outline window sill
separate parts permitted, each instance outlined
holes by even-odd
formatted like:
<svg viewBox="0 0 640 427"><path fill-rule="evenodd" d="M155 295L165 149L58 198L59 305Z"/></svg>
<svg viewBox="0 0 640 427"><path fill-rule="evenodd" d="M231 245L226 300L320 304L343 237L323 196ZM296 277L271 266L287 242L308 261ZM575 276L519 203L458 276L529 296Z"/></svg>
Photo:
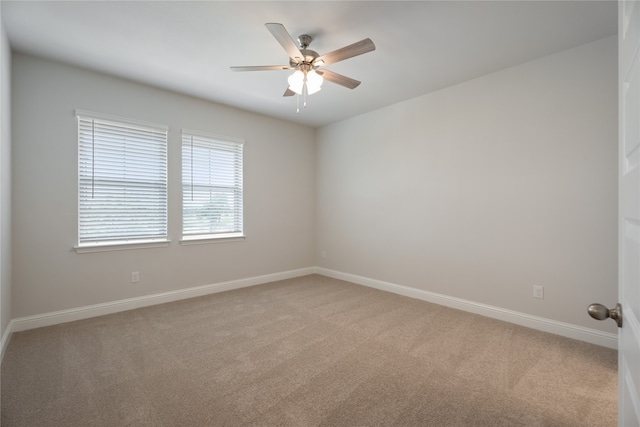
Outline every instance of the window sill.
<svg viewBox="0 0 640 427"><path fill-rule="evenodd" d="M156 248L169 246L171 240L148 240L150 241L115 242L92 244L88 244L74 247L75 251L80 254L85 253L91 253L113 251L137 249Z"/></svg>
<svg viewBox="0 0 640 427"><path fill-rule="evenodd" d="M197 245L215 243L223 243L241 241L245 240L246 236L242 234L231 234L229 235L208 235L187 237L183 237L180 241L180 245Z"/></svg>

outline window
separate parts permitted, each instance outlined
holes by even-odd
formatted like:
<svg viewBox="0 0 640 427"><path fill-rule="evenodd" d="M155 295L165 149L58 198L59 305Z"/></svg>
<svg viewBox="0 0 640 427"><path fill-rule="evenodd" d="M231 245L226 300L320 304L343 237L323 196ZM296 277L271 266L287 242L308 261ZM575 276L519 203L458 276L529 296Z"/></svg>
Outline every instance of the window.
<svg viewBox="0 0 640 427"><path fill-rule="evenodd" d="M243 237L243 141L234 139L217 137L196 132L183 130L182 135L182 177L183 211L183 240L211 239L222 238Z"/></svg>
<svg viewBox="0 0 640 427"><path fill-rule="evenodd" d="M167 127L122 119L77 110L79 149L79 229L78 248L124 244L167 242Z"/></svg>

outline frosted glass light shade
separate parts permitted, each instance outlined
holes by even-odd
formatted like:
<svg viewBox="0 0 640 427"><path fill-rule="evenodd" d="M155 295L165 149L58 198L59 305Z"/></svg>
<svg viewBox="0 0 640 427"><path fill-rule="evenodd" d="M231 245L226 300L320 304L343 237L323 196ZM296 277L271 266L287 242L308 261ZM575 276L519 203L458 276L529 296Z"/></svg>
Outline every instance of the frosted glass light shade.
<svg viewBox="0 0 640 427"><path fill-rule="evenodd" d="M288 78L289 88L291 90L297 94L302 94L305 77L303 71L297 70Z"/></svg>
<svg viewBox="0 0 640 427"><path fill-rule="evenodd" d="M312 70L307 73L306 79L307 89L308 94L310 95L319 91L323 82L323 78L314 70Z"/></svg>

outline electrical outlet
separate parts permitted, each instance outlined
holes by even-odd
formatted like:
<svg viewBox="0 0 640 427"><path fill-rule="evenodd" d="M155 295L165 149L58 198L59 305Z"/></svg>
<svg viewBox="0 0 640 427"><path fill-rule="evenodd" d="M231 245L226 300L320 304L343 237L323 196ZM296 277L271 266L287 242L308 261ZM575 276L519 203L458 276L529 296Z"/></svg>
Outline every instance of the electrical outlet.
<svg viewBox="0 0 640 427"><path fill-rule="evenodd" d="M139 272L132 272L131 275L131 283L138 283L140 279Z"/></svg>
<svg viewBox="0 0 640 427"><path fill-rule="evenodd" d="M322 258L326 258L326 251L324 250L321 251L321 256Z"/></svg>
<svg viewBox="0 0 640 427"><path fill-rule="evenodd" d="M535 285L533 287L533 297L543 299L544 297L544 288L543 286Z"/></svg>

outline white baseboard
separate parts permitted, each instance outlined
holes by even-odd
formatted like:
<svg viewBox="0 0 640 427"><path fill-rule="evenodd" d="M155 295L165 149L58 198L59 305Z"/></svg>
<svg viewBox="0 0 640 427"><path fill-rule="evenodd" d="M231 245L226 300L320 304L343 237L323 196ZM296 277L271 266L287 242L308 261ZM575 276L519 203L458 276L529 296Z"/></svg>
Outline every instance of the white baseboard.
<svg viewBox="0 0 640 427"><path fill-rule="evenodd" d="M236 289L312 274L316 271L314 267L301 269L212 284L149 295L88 306L17 318L12 320L4 335L10 336L11 332L16 332L104 315L160 304L196 297ZM3 335L2 350L6 345L8 341Z"/></svg>
<svg viewBox="0 0 640 427"><path fill-rule="evenodd" d="M347 281L361 285L441 305L477 314L538 330L590 343L610 348L617 349L617 335L562 322L466 300L373 279L318 267L315 270L318 274Z"/></svg>
<svg viewBox="0 0 640 427"><path fill-rule="evenodd" d="M2 335L0 342L0 362L2 361L4 356L7 345L10 340L13 329L13 321L12 319Z"/></svg>
<svg viewBox="0 0 640 427"><path fill-rule="evenodd" d="M195 287L94 305L23 317L13 319L2 335L0 346L0 361L4 353L12 333L47 326L109 314L216 293L236 289L317 273L323 275L429 302L469 312L539 330L615 349L617 348L617 339L616 335L501 308L395 284L319 267L311 267L301 269Z"/></svg>

